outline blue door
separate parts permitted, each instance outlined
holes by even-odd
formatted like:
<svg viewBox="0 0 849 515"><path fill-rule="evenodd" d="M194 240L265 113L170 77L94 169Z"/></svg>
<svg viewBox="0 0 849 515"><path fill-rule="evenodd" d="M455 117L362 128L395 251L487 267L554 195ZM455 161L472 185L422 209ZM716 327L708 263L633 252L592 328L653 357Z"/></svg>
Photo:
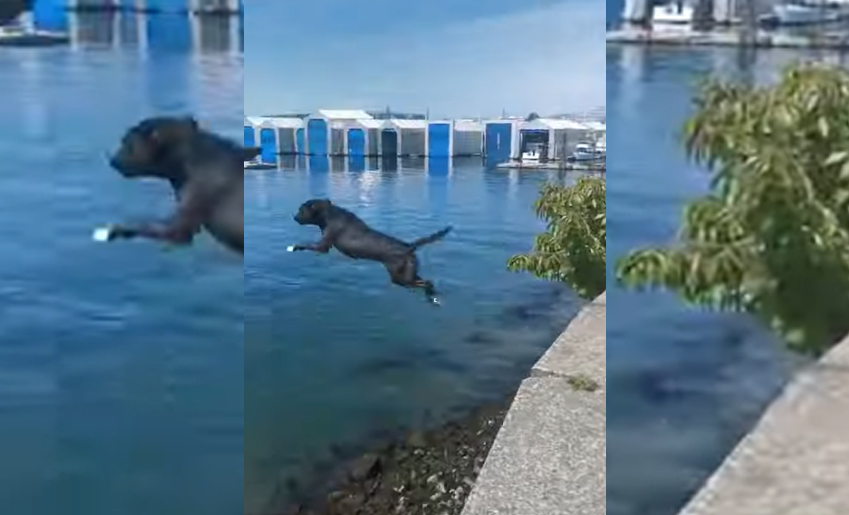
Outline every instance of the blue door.
<svg viewBox="0 0 849 515"><path fill-rule="evenodd" d="M277 145L276 137L274 129L265 128L260 130L261 156L262 161L266 163L276 163Z"/></svg>
<svg viewBox="0 0 849 515"><path fill-rule="evenodd" d="M256 145L255 131L253 127L249 126L244 126L244 146L249 147L255 147Z"/></svg>
<svg viewBox="0 0 849 515"><path fill-rule="evenodd" d="M365 139L365 132L361 129L348 129L348 160L349 170L354 171L363 171L365 168L365 153L366 148Z"/></svg>
<svg viewBox="0 0 849 515"><path fill-rule="evenodd" d="M189 0L147 0L146 6L153 11L160 12L166 12L170 13L185 12L189 7Z"/></svg>
<svg viewBox="0 0 849 515"><path fill-rule="evenodd" d="M428 126L428 143L427 156L435 158L445 158L450 157L450 147L451 125L447 123L430 123Z"/></svg>
<svg viewBox="0 0 849 515"><path fill-rule="evenodd" d="M381 153L383 158L393 158L398 156L398 135L396 131L391 129L384 129L381 133Z"/></svg>
<svg viewBox="0 0 849 515"><path fill-rule="evenodd" d="M365 156L365 132L361 129L348 129L348 149L347 153L351 156Z"/></svg>
<svg viewBox="0 0 849 515"><path fill-rule="evenodd" d="M316 156L328 155L328 127L326 121L317 119L309 120L307 128L308 152L311 155L318 155Z"/></svg>
<svg viewBox="0 0 849 515"><path fill-rule="evenodd" d="M32 9L32 15L35 28L42 30L62 32L68 31L68 12L66 8L65 0L35 0Z"/></svg>
<svg viewBox="0 0 849 515"><path fill-rule="evenodd" d="M296 131L296 153L302 155L306 154L305 138L304 129L299 127Z"/></svg>
<svg viewBox="0 0 849 515"><path fill-rule="evenodd" d="M508 161L511 157L512 137L512 124L508 123L490 123L486 125L485 137L486 139L486 147L485 149L487 166L492 166L496 164Z"/></svg>

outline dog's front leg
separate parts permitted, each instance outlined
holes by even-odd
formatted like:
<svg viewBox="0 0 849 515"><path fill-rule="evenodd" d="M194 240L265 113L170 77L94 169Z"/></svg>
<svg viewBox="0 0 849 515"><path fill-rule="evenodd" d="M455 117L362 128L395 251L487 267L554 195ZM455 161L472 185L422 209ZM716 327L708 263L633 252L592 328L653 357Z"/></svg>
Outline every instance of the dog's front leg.
<svg viewBox="0 0 849 515"><path fill-rule="evenodd" d="M153 222L134 224L123 224L113 225L105 228L105 239L109 241L120 239L131 239L139 237L163 241L177 245L187 245L191 244L195 235L200 231L204 218L205 203L201 202L198 195L185 195L181 200L180 206L175 214L166 221L157 223Z"/></svg>
<svg viewBox="0 0 849 515"><path fill-rule="evenodd" d="M327 231L319 242L315 243L307 243L290 246L288 250L293 252L298 251L308 250L324 254L328 253L332 247L335 239L333 234L329 231Z"/></svg>

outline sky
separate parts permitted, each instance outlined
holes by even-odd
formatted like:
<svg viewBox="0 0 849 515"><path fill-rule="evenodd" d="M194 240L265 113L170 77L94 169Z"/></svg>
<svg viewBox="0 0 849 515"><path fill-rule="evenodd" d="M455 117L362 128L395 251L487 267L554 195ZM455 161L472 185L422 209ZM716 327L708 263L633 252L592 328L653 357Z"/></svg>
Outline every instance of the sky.
<svg viewBox="0 0 849 515"><path fill-rule="evenodd" d="M578 112L605 105L606 90L605 51L606 4L599 0L252 0L245 5L244 28L244 112L249 116L296 112L312 113L318 109L383 109L389 106L396 111L430 112L431 117L498 117L504 109L509 115L546 114Z"/></svg>

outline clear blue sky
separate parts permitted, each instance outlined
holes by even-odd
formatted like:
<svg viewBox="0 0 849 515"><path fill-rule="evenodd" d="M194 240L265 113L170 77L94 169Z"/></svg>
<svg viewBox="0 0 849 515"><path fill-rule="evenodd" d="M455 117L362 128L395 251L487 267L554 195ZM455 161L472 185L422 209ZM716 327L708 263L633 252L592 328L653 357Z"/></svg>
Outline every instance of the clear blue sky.
<svg viewBox="0 0 849 515"><path fill-rule="evenodd" d="M433 117L498 116L504 108L511 114L575 112L605 104L605 3L601 0L250 0L245 3L245 62L244 107L246 116L296 111L310 112L320 108L368 108L423 111L428 107Z"/></svg>

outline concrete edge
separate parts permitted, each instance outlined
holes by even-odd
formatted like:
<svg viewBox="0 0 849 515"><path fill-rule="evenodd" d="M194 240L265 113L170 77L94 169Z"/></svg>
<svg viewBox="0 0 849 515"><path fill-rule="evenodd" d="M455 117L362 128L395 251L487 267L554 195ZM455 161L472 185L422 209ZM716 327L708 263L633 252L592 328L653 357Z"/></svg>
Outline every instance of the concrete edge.
<svg viewBox="0 0 849 515"><path fill-rule="evenodd" d="M849 423L849 336L818 361L799 372L766 410L755 426L739 443L684 507L679 515L844 515L849 504Z"/></svg>
<svg viewBox="0 0 849 515"><path fill-rule="evenodd" d="M606 291L583 307L546 352L532 368L528 377L521 384L482 468L477 483L473 488L461 513L465 515L493 514L506 515L527 515L532 508L537 515L604 515L606 511L606 424L593 424L595 416L605 418L606 390ZM561 391L560 402L599 407L571 413L568 423L562 425L557 436L547 432L549 440L540 442L546 437L535 433L535 439L521 433L531 427L544 426L561 415L539 407L553 391ZM555 468L544 475L542 484L537 470L536 474L517 462L522 455L539 455L537 462L545 461L539 449L566 448L566 455L575 461L549 463L542 465ZM547 492L540 505L534 506L536 499L529 500L529 492ZM595 427L588 436L585 428L579 446L574 443L581 427ZM520 442L534 444L526 451L515 446L525 447ZM563 492L565 484L569 491Z"/></svg>

